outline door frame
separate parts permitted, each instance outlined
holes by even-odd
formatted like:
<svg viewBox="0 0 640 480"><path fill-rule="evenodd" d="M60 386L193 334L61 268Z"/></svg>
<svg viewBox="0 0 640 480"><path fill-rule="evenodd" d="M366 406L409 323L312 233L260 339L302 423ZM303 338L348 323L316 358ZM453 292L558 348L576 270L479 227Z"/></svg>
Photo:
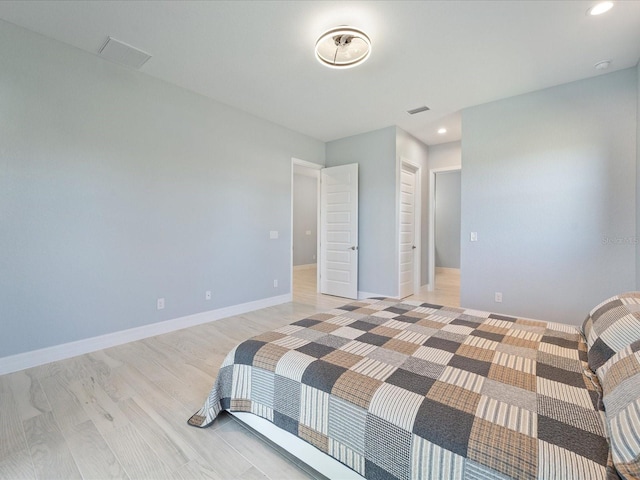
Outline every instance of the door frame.
<svg viewBox="0 0 640 480"><path fill-rule="evenodd" d="M435 287L435 200L436 174L441 173L459 171L462 169L461 165L456 166L442 167L429 170L429 220L428 265L428 284L427 288L429 291L433 291Z"/></svg>
<svg viewBox="0 0 640 480"><path fill-rule="evenodd" d="M414 240L416 247L414 258L414 295L419 292L421 275L421 255L422 235L421 237L422 211L421 207L422 201L422 184L421 177L422 167L418 164L410 160L400 156L397 163L396 200L396 256L395 265L397 276L397 294L400 295L400 216L401 194L401 173L404 166L406 166L413 170L415 175L414 208Z"/></svg>
<svg viewBox="0 0 640 480"><path fill-rule="evenodd" d="M320 170L324 168L324 165L313 163L293 157L291 159L291 186L290 229L291 233L290 242L290 293L293 294L293 213L294 191L294 167L299 166L316 171L315 177L316 177L317 210L316 243L317 241L316 254L316 292L320 292L320 268L317 267L320 265L320 239L321 235L320 228Z"/></svg>

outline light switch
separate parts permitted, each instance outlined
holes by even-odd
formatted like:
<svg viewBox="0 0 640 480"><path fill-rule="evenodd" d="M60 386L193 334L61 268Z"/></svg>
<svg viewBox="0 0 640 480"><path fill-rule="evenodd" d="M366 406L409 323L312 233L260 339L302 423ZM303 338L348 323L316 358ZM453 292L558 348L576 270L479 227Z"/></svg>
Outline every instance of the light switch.
<svg viewBox="0 0 640 480"><path fill-rule="evenodd" d="M310 236L311 234L311 230L306 230L305 233L305 235Z"/></svg>
<svg viewBox="0 0 640 480"><path fill-rule="evenodd" d="M478 241L478 237L477 232L471 232L470 237L470 241L473 242L474 242Z"/></svg>
<svg viewBox="0 0 640 480"><path fill-rule="evenodd" d="M278 231L270 231L270 239L277 239L279 238L279 234Z"/></svg>

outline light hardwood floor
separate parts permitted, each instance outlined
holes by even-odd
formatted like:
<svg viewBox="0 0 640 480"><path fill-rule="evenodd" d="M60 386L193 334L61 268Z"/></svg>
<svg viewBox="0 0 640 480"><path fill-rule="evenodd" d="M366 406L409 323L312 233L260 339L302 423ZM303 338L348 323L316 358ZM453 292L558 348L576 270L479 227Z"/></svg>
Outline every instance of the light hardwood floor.
<svg viewBox="0 0 640 480"><path fill-rule="evenodd" d="M407 299L418 300L435 304L454 306L460 306L460 269L436 268L434 289L430 292L425 285L414 295L407 297ZM294 278L293 301L299 303L313 305L321 308L328 309L345 304L347 300L339 297L317 294L316 289L316 267L306 267L294 269Z"/></svg>
<svg viewBox="0 0 640 480"><path fill-rule="evenodd" d="M0 376L0 479L101 479L106 478L155 479L315 479L323 477L245 427L227 414L222 414L210 428L200 429L188 426L186 420L202 406L225 354L237 343L261 332L281 326L314 313L347 303L345 299L315 294L315 270L297 270L294 274L293 302L233 317L6 375ZM459 277L454 274L436 276L436 289L432 293L425 290L410 298L451 305L459 305Z"/></svg>

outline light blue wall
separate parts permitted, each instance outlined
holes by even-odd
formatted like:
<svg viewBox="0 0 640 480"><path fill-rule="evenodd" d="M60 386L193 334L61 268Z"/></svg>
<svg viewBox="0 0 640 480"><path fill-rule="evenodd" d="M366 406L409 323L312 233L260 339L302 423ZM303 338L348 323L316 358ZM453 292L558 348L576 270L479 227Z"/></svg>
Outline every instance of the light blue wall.
<svg viewBox="0 0 640 480"><path fill-rule="evenodd" d="M301 174L294 174L293 203L293 266L315 264L317 257L317 198L318 194L317 189L317 178Z"/></svg>
<svg viewBox="0 0 640 480"><path fill-rule="evenodd" d="M636 282L636 196L637 72L634 68L498 101L464 110L462 129L462 237L467 239L470 231L478 231L478 242L463 241L461 253L461 305L470 307L575 324L580 324L591 308L610 295L633 289ZM494 292L503 292L503 304L494 303Z"/></svg>
<svg viewBox="0 0 640 480"><path fill-rule="evenodd" d="M428 184L427 157L427 146L406 132L396 127L390 127L333 141L326 144L326 167L355 163L359 163L359 291L370 294L393 296L398 296L398 269L396 228L397 222L397 178L400 159L406 159L422 167L422 185ZM425 284L427 277L427 252L426 248L428 219L427 208L422 208L422 255L421 276ZM427 198L425 189L423 200Z"/></svg>
<svg viewBox="0 0 640 480"><path fill-rule="evenodd" d="M326 143L326 167L355 163L359 165L359 291L381 295L396 296L398 288L395 253L396 243L395 215L396 141L396 127L389 127L379 130L333 141Z"/></svg>
<svg viewBox="0 0 640 480"><path fill-rule="evenodd" d="M428 146L400 128L396 128L396 154L399 159L405 159L421 167L421 260L420 285L428 284L428 251L427 247L428 237L428 185L429 181L428 162L429 157L428 150Z"/></svg>
<svg viewBox="0 0 640 480"><path fill-rule="evenodd" d="M0 357L283 294L290 292L290 267L291 157L296 157L323 164L325 144L124 67L0 21L0 304ZM156 298L166 298L166 309L156 311ZM269 240L269 230L279 230L279 240ZM213 300L205 301L205 290L213 291ZM273 288L273 279L279 279L279 288Z"/></svg>
<svg viewBox="0 0 640 480"><path fill-rule="evenodd" d="M456 170L451 172L440 172L435 175L435 266L440 267L460 269L461 219L461 172Z"/></svg>
<svg viewBox="0 0 640 480"><path fill-rule="evenodd" d="M637 86L636 90L637 94L637 112L636 123L637 127L636 142L637 169L636 184L636 245L636 290L640 290L640 188L638 188L640 185L640 60L636 69Z"/></svg>
<svg viewBox="0 0 640 480"><path fill-rule="evenodd" d="M430 145L428 148L429 162L428 160L429 169L452 168L453 167L460 168L461 164L461 141L455 141L434 145Z"/></svg>

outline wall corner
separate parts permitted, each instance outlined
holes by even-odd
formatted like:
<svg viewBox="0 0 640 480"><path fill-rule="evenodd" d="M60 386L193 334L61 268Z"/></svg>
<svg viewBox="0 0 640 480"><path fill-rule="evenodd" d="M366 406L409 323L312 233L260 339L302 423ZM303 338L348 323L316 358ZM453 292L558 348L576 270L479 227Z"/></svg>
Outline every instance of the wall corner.
<svg viewBox="0 0 640 480"><path fill-rule="evenodd" d="M636 109L636 206L636 257L636 279L635 286L636 290L640 290L640 208L640 60L636 67L636 98L637 102Z"/></svg>

